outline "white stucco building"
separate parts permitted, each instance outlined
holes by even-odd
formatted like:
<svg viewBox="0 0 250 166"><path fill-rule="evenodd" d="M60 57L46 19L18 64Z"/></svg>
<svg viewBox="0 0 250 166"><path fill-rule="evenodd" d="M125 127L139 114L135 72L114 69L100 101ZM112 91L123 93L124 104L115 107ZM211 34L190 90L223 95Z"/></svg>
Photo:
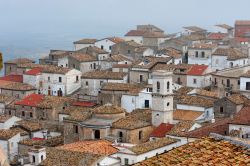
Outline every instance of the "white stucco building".
<svg viewBox="0 0 250 166"><path fill-rule="evenodd" d="M23 81L28 84L33 85L38 89L38 93L44 94L46 95L63 96L71 94L77 90L81 87L81 72L75 69L70 69L61 67L53 66L47 66L49 67L41 68L35 68L30 70L25 73L24 74Z"/></svg>
<svg viewBox="0 0 250 166"><path fill-rule="evenodd" d="M15 116L1 115L0 116L0 129L10 129L16 122L21 120L22 119Z"/></svg>
<svg viewBox="0 0 250 166"><path fill-rule="evenodd" d="M78 41L76 41L72 44L74 44L74 50L76 51L90 46L94 46L94 45L97 40L95 39L82 39Z"/></svg>
<svg viewBox="0 0 250 166"><path fill-rule="evenodd" d="M94 45L99 48L104 50L108 52L111 52L111 47L115 44L120 43L118 42L123 42L124 40L120 38L116 37L111 37L102 39L96 41Z"/></svg>
<svg viewBox="0 0 250 166"><path fill-rule="evenodd" d="M208 73L210 72L208 66L206 65L193 65L189 71L187 73L187 85L188 87L201 88L206 87L211 85L212 79L210 74Z"/></svg>

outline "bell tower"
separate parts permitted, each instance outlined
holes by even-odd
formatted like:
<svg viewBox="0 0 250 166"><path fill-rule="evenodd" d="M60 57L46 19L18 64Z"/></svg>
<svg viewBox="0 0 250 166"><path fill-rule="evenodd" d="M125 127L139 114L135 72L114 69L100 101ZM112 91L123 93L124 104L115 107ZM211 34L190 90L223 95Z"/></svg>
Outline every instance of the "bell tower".
<svg viewBox="0 0 250 166"><path fill-rule="evenodd" d="M152 101L152 123L154 126L158 126L162 123L168 123L172 124L173 122L173 90L172 79L173 71L171 70L168 71L164 70L157 70L152 73L153 86Z"/></svg>

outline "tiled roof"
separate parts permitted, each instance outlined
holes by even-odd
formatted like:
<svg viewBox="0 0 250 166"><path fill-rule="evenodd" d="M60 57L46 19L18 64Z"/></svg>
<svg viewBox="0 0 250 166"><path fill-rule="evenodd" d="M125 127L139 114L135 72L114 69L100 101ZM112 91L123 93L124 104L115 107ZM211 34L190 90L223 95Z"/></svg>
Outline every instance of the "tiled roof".
<svg viewBox="0 0 250 166"><path fill-rule="evenodd" d="M93 107L97 105L97 103L88 101L77 101L71 104L74 106L85 107Z"/></svg>
<svg viewBox="0 0 250 166"><path fill-rule="evenodd" d="M135 48L134 52L140 54L144 53L147 49L150 49L147 47L142 47L144 46L136 48Z"/></svg>
<svg viewBox="0 0 250 166"><path fill-rule="evenodd" d="M250 25L250 20L236 20L235 23L235 25Z"/></svg>
<svg viewBox="0 0 250 166"><path fill-rule="evenodd" d="M13 90L22 91L35 90L36 88L28 84L24 83L15 82L9 81L0 80L0 89L4 89Z"/></svg>
<svg viewBox="0 0 250 166"><path fill-rule="evenodd" d="M182 28L195 32L199 32L206 31L206 30L197 26L187 26Z"/></svg>
<svg viewBox="0 0 250 166"><path fill-rule="evenodd" d="M205 43L196 43L194 44L190 47L188 48L195 49L212 49L216 47L216 45L215 44Z"/></svg>
<svg viewBox="0 0 250 166"><path fill-rule="evenodd" d="M164 58L162 57L146 57L142 60L138 60L137 63L136 61L132 67L133 68L147 69L151 69L153 67L158 63L166 63L168 62L173 58L169 57Z"/></svg>
<svg viewBox="0 0 250 166"><path fill-rule="evenodd" d="M124 55L120 54L115 54L117 55L110 55L112 56L107 59L109 61L115 62L128 61L133 61L131 60Z"/></svg>
<svg viewBox="0 0 250 166"><path fill-rule="evenodd" d="M204 34L192 34L183 36L182 37L186 42L189 41L196 41L205 40L206 39L206 35Z"/></svg>
<svg viewBox="0 0 250 166"><path fill-rule="evenodd" d="M110 91L124 91L130 94L137 94L142 90L145 88L141 85L139 84L121 83L106 83L102 86L101 90Z"/></svg>
<svg viewBox="0 0 250 166"><path fill-rule="evenodd" d="M234 28L226 24L218 24L215 26L223 28L229 30Z"/></svg>
<svg viewBox="0 0 250 166"><path fill-rule="evenodd" d="M56 148L47 148L46 151L46 159L41 163L39 164L42 166L76 166L80 165L85 166L90 166L95 164L104 157L101 155L92 154L81 152L70 151Z"/></svg>
<svg viewBox="0 0 250 166"><path fill-rule="evenodd" d="M68 116L70 117L65 117L64 119L68 120L81 122L88 119L92 116L92 109L86 108L87 107L83 107L69 106L71 107L66 107L65 110L62 111L62 113L70 115Z"/></svg>
<svg viewBox="0 0 250 166"><path fill-rule="evenodd" d="M0 129L0 140L7 140L18 134L19 132L15 130L9 129Z"/></svg>
<svg viewBox="0 0 250 166"><path fill-rule="evenodd" d="M26 75L37 75L41 73L42 69L43 68L36 67L34 68L33 68L30 70L24 73Z"/></svg>
<svg viewBox="0 0 250 166"><path fill-rule="evenodd" d="M214 55L228 56L227 57L227 59L230 60L234 60L239 59L246 58L249 56L238 49L234 48L217 48L213 54Z"/></svg>
<svg viewBox="0 0 250 166"><path fill-rule="evenodd" d="M38 145L40 146L53 147L57 146L62 145L64 140L63 137L64 136L54 136L56 137L52 137L47 139L29 139L21 140L19 143L23 145L32 146Z"/></svg>
<svg viewBox="0 0 250 166"><path fill-rule="evenodd" d="M160 70L173 70L174 74L186 74L188 70L193 66L189 64L156 64L152 69L153 71Z"/></svg>
<svg viewBox="0 0 250 166"><path fill-rule="evenodd" d="M0 115L0 123L3 123L10 119L12 116L6 115Z"/></svg>
<svg viewBox="0 0 250 166"><path fill-rule="evenodd" d="M127 129L129 130L141 128L152 125L151 124L151 111L149 110L134 110L133 112L129 114L125 117L118 120L112 123L112 127L114 128L123 129Z"/></svg>
<svg viewBox="0 0 250 166"><path fill-rule="evenodd" d="M90 47L86 47L79 50L75 52L75 54L80 53L87 54L91 55L96 56L96 54L108 54L108 52L107 51L96 46L88 46Z"/></svg>
<svg viewBox="0 0 250 166"><path fill-rule="evenodd" d="M93 44L98 40L94 39L89 39L85 38L87 39L82 39L78 41L75 41L74 44Z"/></svg>
<svg viewBox="0 0 250 166"><path fill-rule="evenodd" d="M143 35L145 32L146 31L138 30L131 30L124 35L126 36L143 36Z"/></svg>
<svg viewBox="0 0 250 166"><path fill-rule="evenodd" d="M111 104L105 104L105 105L98 107L94 108L93 110L95 114L118 114L127 112L125 110L125 109L122 108Z"/></svg>
<svg viewBox="0 0 250 166"><path fill-rule="evenodd" d="M10 102L15 100L15 98L10 96L5 96L7 95L0 94L0 101L1 103L5 103Z"/></svg>
<svg viewBox="0 0 250 166"><path fill-rule="evenodd" d="M166 35L164 33L160 32L155 32L151 31L153 32L145 32L143 35L144 38L166 38Z"/></svg>
<svg viewBox="0 0 250 166"><path fill-rule="evenodd" d="M227 35L228 34L222 33L218 32L220 33L210 33L207 37L208 40L223 40Z"/></svg>
<svg viewBox="0 0 250 166"><path fill-rule="evenodd" d="M69 97L65 97L51 96L45 96L43 100L39 103L38 103L37 107L44 108L53 108L59 105L68 104L66 103L71 104L75 101L73 99Z"/></svg>
<svg viewBox="0 0 250 166"><path fill-rule="evenodd" d="M17 126L19 126L24 129L31 132L38 131L43 129L42 124L36 121L26 120L22 120L15 123L17 123Z"/></svg>
<svg viewBox="0 0 250 166"><path fill-rule="evenodd" d="M172 124L161 123L158 127L154 129L150 135L150 137L155 137L159 138L162 137L166 137L166 133L167 133L175 126Z"/></svg>
<svg viewBox="0 0 250 166"><path fill-rule="evenodd" d="M213 107L214 101L216 101L212 99L208 99L197 96L181 96L180 99L177 104L182 104L187 105L198 106L207 108L212 107Z"/></svg>
<svg viewBox="0 0 250 166"><path fill-rule="evenodd" d="M40 103L41 103L44 98L44 95L36 94L32 94L27 96L26 97L19 101L15 102L16 105L29 106L35 107Z"/></svg>
<svg viewBox="0 0 250 166"><path fill-rule="evenodd" d="M119 80L123 80L124 78L127 74L127 73L118 72L114 72L105 70L102 70L98 71L92 71L84 73L81 78L84 79L108 79Z"/></svg>
<svg viewBox="0 0 250 166"><path fill-rule="evenodd" d="M189 121L194 121L204 113L199 111L184 110L178 109L173 112L173 116L174 120Z"/></svg>
<svg viewBox="0 0 250 166"><path fill-rule="evenodd" d="M103 155L110 155L115 153L118 152L118 149L114 148L116 147L113 147L111 142L104 140L94 140L92 141L80 141L69 144L66 144L62 146L57 147L57 149L61 149L69 151L81 152L94 154Z"/></svg>
<svg viewBox="0 0 250 166"><path fill-rule="evenodd" d="M58 59L66 57L72 53L74 52L72 51L58 50L50 50L49 56L53 56L53 59Z"/></svg>
<svg viewBox="0 0 250 166"><path fill-rule="evenodd" d="M18 64L17 67L20 68L32 69L33 68L45 68L51 65L46 65L31 63L27 63L25 64Z"/></svg>
<svg viewBox="0 0 250 166"><path fill-rule="evenodd" d="M46 73L61 74L65 74L69 72L71 69L65 67L50 65L49 65L41 70L43 71L41 72Z"/></svg>
<svg viewBox="0 0 250 166"><path fill-rule="evenodd" d="M119 43L125 41L121 38L117 37L109 37L104 39L107 39L113 42L114 43Z"/></svg>
<svg viewBox="0 0 250 166"><path fill-rule="evenodd" d="M170 56L174 58L181 58L182 56L182 52L176 49L169 47L167 48L161 49L156 52L159 54L164 54Z"/></svg>
<svg viewBox="0 0 250 166"><path fill-rule="evenodd" d="M228 123L230 122L230 118L226 118L224 119L216 119L214 123L210 123L203 126L199 128L189 132L185 133L185 136L193 138L200 138L204 137L209 136L210 133L216 133L221 135L225 135L228 131Z"/></svg>
<svg viewBox="0 0 250 166"><path fill-rule="evenodd" d="M130 68L131 66L132 65L124 64L115 64L111 67L114 68Z"/></svg>
<svg viewBox="0 0 250 166"><path fill-rule="evenodd" d="M191 91L194 89L190 87L182 87L178 89L176 93L180 95L186 95Z"/></svg>
<svg viewBox="0 0 250 166"><path fill-rule="evenodd" d="M185 136L185 133L189 131L194 124L194 122L192 121L181 121L176 124L174 126L167 134L167 135L178 136Z"/></svg>
<svg viewBox="0 0 250 166"><path fill-rule="evenodd" d="M203 89L195 89L193 90L187 94L189 95L196 94L196 95L201 96L215 98L219 98L219 95L217 91L210 91Z"/></svg>
<svg viewBox="0 0 250 166"><path fill-rule="evenodd" d="M248 98L246 96L239 94L233 94L227 97L231 102L232 102L238 105L241 104L243 104L248 101Z"/></svg>
<svg viewBox="0 0 250 166"><path fill-rule="evenodd" d="M18 133L20 133L21 136L25 136L29 135L29 133L20 127L16 126L17 127L11 127L10 129Z"/></svg>
<svg viewBox="0 0 250 166"><path fill-rule="evenodd" d="M242 74L241 77L250 77L250 70L248 70L248 71Z"/></svg>
<svg viewBox="0 0 250 166"><path fill-rule="evenodd" d="M182 166L180 165L186 166L191 165L189 166L208 165L249 165L250 161L249 151L242 146L232 144L228 141L222 140L216 140L213 138L204 138L193 142L189 143L174 149L170 151L148 159L134 165L135 166L151 166L155 165L162 166L166 165L171 166Z"/></svg>
<svg viewBox="0 0 250 166"><path fill-rule="evenodd" d="M87 54L81 53L78 53L70 55L71 57L81 62L86 62L97 61L97 60L94 56Z"/></svg>
<svg viewBox="0 0 250 166"><path fill-rule="evenodd" d="M174 143L178 141L177 140L172 138L164 137L166 138L161 138L151 141L149 141L145 143L139 144L128 149L138 155L148 152L149 152L156 149L161 148L163 147Z"/></svg>
<svg viewBox="0 0 250 166"><path fill-rule="evenodd" d="M186 73L189 75L198 76L202 76L208 67L207 65L192 65L191 69Z"/></svg>
<svg viewBox="0 0 250 166"><path fill-rule="evenodd" d="M245 125L250 125L250 107L248 106L247 106L243 108L238 112L230 123L232 124Z"/></svg>
<svg viewBox="0 0 250 166"><path fill-rule="evenodd" d="M0 77L0 80L10 81L15 82L23 83L23 75L8 75L6 76Z"/></svg>
<svg viewBox="0 0 250 166"><path fill-rule="evenodd" d="M5 63L12 64L22 64L29 63L33 63L36 61L26 58L16 58L18 59L14 59L7 61L5 61Z"/></svg>

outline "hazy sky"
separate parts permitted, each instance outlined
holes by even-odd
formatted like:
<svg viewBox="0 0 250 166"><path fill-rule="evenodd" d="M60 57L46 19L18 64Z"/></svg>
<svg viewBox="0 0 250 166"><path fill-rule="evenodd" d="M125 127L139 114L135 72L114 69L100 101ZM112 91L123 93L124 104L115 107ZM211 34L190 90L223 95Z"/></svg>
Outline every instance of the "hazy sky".
<svg viewBox="0 0 250 166"><path fill-rule="evenodd" d="M197 25L202 27L211 29L215 23L227 23L232 25L236 19L250 19L250 0L0 0L0 49L6 45L10 51L14 46L25 47L36 45L40 45L44 49L63 46L71 46L71 41L85 37L95 37L99 38L107 36L122 35L137 24L146 24L150 23L159 26L167 32L171 32L180 31L182 26L193 25Z"/></svg>

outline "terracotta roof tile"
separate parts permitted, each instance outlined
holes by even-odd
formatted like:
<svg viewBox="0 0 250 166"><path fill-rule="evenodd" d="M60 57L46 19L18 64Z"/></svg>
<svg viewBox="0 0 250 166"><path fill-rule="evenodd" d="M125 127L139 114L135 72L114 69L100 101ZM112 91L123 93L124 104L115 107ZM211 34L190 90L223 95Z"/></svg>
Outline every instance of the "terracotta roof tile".
<svg viewBox="0 0 250 166"><path fill-rule="evenodd" d="M22 64L29 63L33 63L36 61L26 58L16 58L18 59L14 59L7 61L5 61L5 63L12 64Z"/></svg>
<svg viewBox="0 0 250 166"><path fill-rule="evenodd" d="M119 80L123 80L124 78L127 74L127 73L118 72L114 72L105 70L102 70L98 71L91 71L83 74L81 78L84 79L110 79Z"/></svg>
<svg viewBox="0 0 250 166"><path fill-rule="evenodd" d="M160 124L157 128L154 129L150 135L150 137L155 137L159 138L162 137L166 137L166 135L174 126L173 124L169 124L164 123Z"/></svg>
<svg viewBox="0 0 250 166"><path fill-rule="evenodd" d="M145 32L146 31L138 30L131 30L124 35L126 36L143 36L143 35Z"/></svg>
<svg viewBox="0 0 250 166"><path fill-rule="evenodd" d="M80 141L69 144L66 144L62 146L57 147L57 149L61 149L69 151L81 152L94 154L101 155L110 155L115 153L118 152L118 149L114 148L116 147L113 147L111 142L104 140L94 140L92 141Z"/></svg>
<svg viewBox="0 0 250 166"><path fill-rule="evenodd" d="M53 147L57 146L62 145L64 140L63 141L63 136L54 136L56 137L52 137L47 139L29 139L21 140L19 143L23 145L32 146L36 146L36 145L40 146Z"/></svg>
<svg viewBox="0 0 250 166"><path fill-rule="evenodd" d="M207 65L192 65L191 69L187 72L187 75L200 76L202 76L205 72L208 67Z"/></svg>
<svg viewBox="0 0 250 166"><path fill-rule="evenodd" d="M156 149L166 146L170 144L172 144L178 141L175 139L170 138L166 137L164 138L162 138L151 141L149 141L145 143L139 144L128 149L138 155L149 152Z"/></svg>
<svg viewBox="0 0 250 166"><path fill-rule="evenodd" d="M181 96L180 99L177 104L191 105L196 106L204 107L208 108L209 107L213 107L214 101L216 101L212 99L208 99L197 96Z"/></svg>
<svg viewBox="0 0 250 166"><path fill-rule="evenodd" d="M66 107L62 112L63 114L67 114L70 116L68 117L63 118L66 120L81 122L86 120L90 118L91 118L91 117L93 113L92 109L84 107L69 106L71 107Z"/></svg>
<svg viewBox="0 0 250 166"><path fill-rule="evenodd" d="M208 40L223 40L227 35L228 34L222 33L218 32L220 33L210 33L207 37Z"/></svg>
<svg viewBox="0 0 250 166"><path fill-rule="evenodd" d="M0 95L0 102L2 103L6 103L11 102L15 100L15 97L8 96L1 94Z"/></svg>
<svg viewBox="0 0 250 166"><path fill-rule="evenodd" d="M182 121L180 122L179 122L176 124L174 126L167 134L167 135L178 136L185 136L185 133L189 131L194 124L194 122L192 121Z"/></svg>
<svg viewBox="0 0 250 166"><path fill-rule="evenodd" d="M26 120L23 120L16 122L18 127L19 126L22 128L31 132L38 131L43 129L42 124L36 121Z"/></svg>
<svg viewBox="0 0 250 166"><path fill-rule="evenodd" d="M167 55L174 58L181 58L182 56L182 52L176 49L169 47L167 48L161 49L157 51L157 54L162 54Z"/></svg>
<svg viewBox="0 0 250 166"><path fill-rule="evenodd" d="M24 73L26 75L36 75L41 74L42 70L42 68L36 67L34 68L33 68L30 70Z"/></svg>
<svg viewBox="0 0 250 166"><path fill-rule="evenodd" d="M126 61L131 61L129 62L133 61L131 60L124 55L120 54L115 54L117 55L110 55L112 56L108 58L107 61L117 62Z"/></svg>
<svg viewBox="0 0 250 166"><path fill-rule="evenodd" d="M214 55L228 56L227 57L227 59L230 60L234 60L239 59L246 58L249 56L238 49L234 48L217 48L213 54Z"/></svg>
<svg viewBox="0 0 250 166"><path fill-rule="evenodd" d="M174 149L170 151L148 159L134 165L135 166L147 166L158 165L178 166L185 165L183 166L191 165L189 166L208 165L249 165L250 161L249 151L245 147L233 144L228 141L222 140L216 140L213 138L205 138L189 143Z"/></svg>
<svg viewBox="0 0 250 166"><path fill-rule="evenodd" d="M199 128L189 132L185 133L185 136L195 138L201 138L207 136L209 136L210 133L215 133L223 135L227 134L224 132L228 132L228 125L229 127L228 123L230 122L230 118L226 118L224 119L216 119L214 123L210 123L203 126Z"/></svg>
<svg viewBox="0 0 250 166"><path fill-rule="evenodd" d="M106 83L102 86L101 90L110 91L123 91L128 93L132 95L134 94L135 95L139 93L140 91L144 89L144 87L142 85L138 84L121 83Z"/></svg>
<svg viewBox="0 0 250 166"><path fill-rule="evenodd" d="M93 44L98 40L94 39L89 39L85 38L87 39L82 39L74 42L74 44Z"/></svg>
<svg viewBox="0 0 250 166"><path fill-rule="evenodd" d="M25 97L25 98L19 101L15 102L16 105L29 106L35 107L40 103L41 103L44 98L44 95L36 94L32 94Z"/></svg>
<svg viewBox="0 0 250 166"><path fill-rule="evenodd" d="M106 38L108 39L114 43L119 43L125 41L121 38L117 37L108 37L110 38Z"/></svg>
<svg viewBox="0 0 250 166"><path fill-rule="evenodd" d="M238 112L230 123L232 124L245 125L250 125L250 107L248 106L247 106L243 108Z"/></svg>
<svg viewBox="0 0 250 166"><path fill-rule="evenodd" d="M240 94L233 94L227 97L231 102L232 102L238 105L241 104L243 104L247 102L248 100L249 99L245 96Z"/></svg>
<svg viewBox="0 0 250 166"><path fill-rule="evenodd" d="M3 123L10 119L12 116L6 115L0 115L0 123Z"/></svg>
<svg viewBox="0 0 250 166"><path fill-rule="evenodd" d="M203 43L196 43L194 44L190 47L188 48L193 49L212 49L216 47L216 45L215 44Z"/></svg>
<svg viewBox="0 0 250 166"><path fill-rule="evenodd" d="M182 28L195 32L207 31L206 30L197 26L187 26L185 27Z"/></svg>
<svg viewBox="0 0 250 166"><path fill-rule="evenodd" d="M78 53L70 55L71 57L81 62L86 62L97 61L97 60L94 56L87 54L81 53Z"/></svg>
<svg viewBox="0 0 250 166"><path fill-rule="evenodd" d="M3 140L7 140L18 134L19 132L15 130L9 129L0 129L0 139Z"/></svg>
<svg viewBox="0 0 250 166"><path fill-rule="evenodd" d="M0 80L10 81L15 82L23 83L23 75L8 75L6 76L0 77Z"/></svg>
<svg viewBox="0 0 250 166"><path fill-rule="evenodd" d="M235 23L235 25L250 25L250 20L236 20Z"/></svg>
<svg viewBox="0 0 250 166"><path fill-rule="evenodd" d="M127 112L124 110L126 109L120 108L122 107L115 106L111 104L105 104L105 105L98 107L94 108L93 110L95 114L118 114Z"/></svg>
<svg viewBox="0 0 250 166"><path fill-rule="evenodd" d="M220 27L228 30L233 29L234 29L234 28L226 24L218 24L215 26Z"/></svg>
<svg viewBox="0 0 250 166"><path fill-rule="evenodd" d="M112 123L112 127L115 128L122 129L126 129L130 130L133 129L142 128L147 126L151 126L151 111L149 110L134 110L133 112L129 114L125 117L118 120Z"/></svg>
<svg viewBox="0 0 250 166"><path fill-rule="evenodd" d="M24 83L16 82L8 81L0 80L0 89L6 89L11 90L24 91L35 90L36 88L28 84Z"/></svg>
<svg viewBox="0 0 250 166"><path fill-rule="evenodd" d="M199 111L183 110L178 109L174 111L173 116L174 120L189 121L194 121L204 113Z"/></svg>

